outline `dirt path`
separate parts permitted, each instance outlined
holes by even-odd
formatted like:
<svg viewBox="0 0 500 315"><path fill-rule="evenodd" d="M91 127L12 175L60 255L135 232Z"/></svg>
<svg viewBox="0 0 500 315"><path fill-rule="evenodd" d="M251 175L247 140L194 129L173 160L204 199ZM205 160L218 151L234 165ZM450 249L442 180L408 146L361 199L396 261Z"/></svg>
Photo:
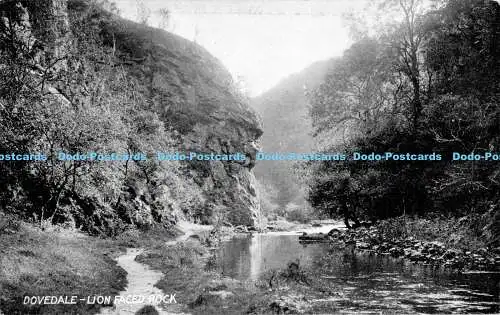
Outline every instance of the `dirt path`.
<svg viewBox="0 0 500 315"><path fill-rule="evenodd" d="M130 299L134 296L139 297L143 297L146 299L137 303L116 303L113 307L107 308L103 308L100 315L121 314L135 314L145 306L150 305L154 306L158 314L167 315L173 314L166 311L161 308L160 302L148 300L150 296L165 296L164 292L154 286L163 276L163 273L153 270L146 265L140 263L135 260L137 256L144 252L144 249L128 248L126 253L117 258L118 265L124 269L127 273L127 278L128 284L126 289L120 293L120 297ZM176 226L185 233L173 240L166 243L168 245L175 245L176 243L184 241L197 232L210 230L212 227L181 221Z"/></svg>
<svg viewBox="0 0 500 315"><path fill-rule="evenodd" d="M190 236L199 232L212 230L213 226L207 225L201 225L189 222L183 221L179 221L176 226L185 234L179 236L174 240L165 243L168 245L174 245L179 242L182 242L188 239Z"/></svg>
<svg viewBox="0 0 500 315"><path fill-rule="evenodd" d="M140 304L116 303L113 308L107 308L102 311L101 314L134 314L139 310L146 305L154 305L160 314L166 314L159 309L158 303L151 303L148 301L148 297L153 296L163 296L164 293L153 285L162 278L163 274L160 272L152 270L147 266L136 261L134 259L144 251L141 249L128 248L126 254L125 254L117 258L118 265L124 269L127 273L127 278L128 284L125 291L120 292L120 296L124 298L133 296L146 297L146 301Z"/></svg>

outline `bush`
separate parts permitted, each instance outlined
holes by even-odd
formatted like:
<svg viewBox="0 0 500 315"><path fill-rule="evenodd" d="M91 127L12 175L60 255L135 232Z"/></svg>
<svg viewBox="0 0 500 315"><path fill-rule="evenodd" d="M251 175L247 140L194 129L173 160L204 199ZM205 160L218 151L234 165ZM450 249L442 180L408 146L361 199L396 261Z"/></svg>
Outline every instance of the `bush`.
<svg viewBox="0 0 500 315"><path fill-rule="evenodd" d="M415 24L404 21L399 25L402 29L413 28L420 34L425 34L417 46L406 52L383 47L403 47L397 26L383 36L365 37L352 45L332 66L321 85L309 95L311 106L310 113L316 138L325 152L339 152L348 157L345 161L326 161L310 163L309 185L310 189L309 200L316 209L331 216L343 214L347 225L349 219L384 219L410 214L424 216L435 211L444 214L450 221L448 227L445 219L429 222L430 226L415 226L413 232L434 235L449 228L453 237L474 243L478 236L496 238L480 232L488 222L468 216L467 235L460 231L456 219L447 216L461 217L471 212L487 213L491 204L498 203L499 179L500 172L498 164L487 161L456 161L452 156L454 152L483 154L497 150L500 142L499 72L490 70L499 68L500 46L498 42L500 5L494 1L471 1L449 0L438 9L419 14ZM389 152L400 155L397 159L351 160L354 152L383 154ZM381 226L390 235L405 234L411 225L400 226L400 220ZM406 158L408 154L435 154L432 158L421 156L419 161ZM402 59L401 52L412 54ZM342 185L344 179L348 184Z"/></svg>
<svg viewBox="0 0 500 315"><path fill-rule="evenodd" d="M303 223L307 223L311 221L311 220L315 218L315 216L311 208L307 206L302 206L294 204L288 204L285 210L285 218L289 221L293 221Z"/></svg>

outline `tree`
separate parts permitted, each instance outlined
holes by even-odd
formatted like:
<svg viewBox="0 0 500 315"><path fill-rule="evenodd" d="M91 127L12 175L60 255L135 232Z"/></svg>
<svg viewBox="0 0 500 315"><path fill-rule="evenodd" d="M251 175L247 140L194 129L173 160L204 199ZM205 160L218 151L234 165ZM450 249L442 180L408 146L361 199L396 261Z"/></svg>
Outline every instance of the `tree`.
<svg viewBox="0 0 500 315"><path fill-rule="evenodd" d="M421 89L421 63L419 57L424 39L426 35L425 31L421 26L421 15L423 12L423 0L390 0L384 2L382 8L389 6L397 6L403 14L404 21L397 32L393 33L394 38L393 42L393 46L399 59L400 70L405 74L411 83L413 95L411 100L412 116L412 127L415 133L418 127L418 122L422 112Z"/></svg>
<svg viewBox="0 0 500 315"><path fill-rule="evenodd" d="M366 43L366 39L358 40L338 62L319 90L313 96L312 112L318 137L347 120L356 121L348 127L355 131L343 142L331 138L323 150L343 152L348 156L354 152L437 153L443 156L441 161L425 162L362 161L322 162L311 170L309 199L318 209L335 215L342 214L347 221L345 201L358 205L349 211L365 217L382 218L408 213L421 214L432 211L458 213L473 211L485 212L498 201L500 171L496 164L482 161L451 162L451 152L483 153L494 151L499 146L500 134L499 84L500 80L499 45L500 6L492 1L466 0L449 0L442 6L429 10L420 6L418 1L384 1L380 8L402 12L402 20L375 36L382 51L378 58L370 57L376 49ZM389 104L378 108L389 108L378 115L376 128L371 127L368 119L362 119L364 95L375 105L380 98ZM370 67L369 60L380 60L386 67ZM409 109L407 118L403 118L404 109ZM363 73L373 80L363 81ZM372 82L368 84L357 85L352 82ZM374 89L369 87L386 87L386 89ZM386 69L380 73L374 69Z"/></svg>
<svg viewBox="0 0 500 315"><path fill-rule="evenodd" d="M500 5L492 1L453 1L429 15L428 23L432 25L426 51L425 62L433 77L430 96L433 102L425 110L425 126L434 140L436 149L463 152L472 152L481 153L495 151L500 140L500 110L498 106L500 99L500 62L497 57L500 53ZM484 162L451 163L445 168L443 174L430 185L431 192L443 205L459 208L466 206L472 208L481 208L484 203L494 199L498 186L500 171L495 165Z"/></svg>
<svg viewBox="0 0 500 315"><path fill-rule="evenodd" d="M158 13L160 17L160 21L158 27L162 29L168 29L170 28L171 20L171 12L169 9L165 8L160 8L158 11Z"/></svg>
<svg viewBox="0 0 500 315"><path fill-rule="evenodd" d="M374 39L366 38L354 44L351 48L347 50L342 58L338 60L319 88L309 94L311 101L311 116L313 120L314 133L317 136L324 132L331 133L331 129L347 133L351 138L356 135L373 132L377 127L383 115L397 115L395 104L402 89L401 84L392 72L391 65L388 61L382 44Z"/></svg>
<svg viewBox="0 0 500 315"><path fill-rule="evenodd" d="M137 17L137 21L141 24L146 25L148 25L151 17L151 11L148 6L147 6L143 0L136 0Z"/></svg>
<svg viewBox="0 0 500 315"><path fill-rule="evenodd" d="M379 0L371 3L371 14L378 17L373 25L361 16L354 14L349 15L353 19L350 23L351 32L358 40L364 36L374 36L381 42L387 45L389 58L393 64L395 73L402 75L407 82L412 92L407 104L400 102L400 106L407 106L409 126L415 135L418 131L418 125L422 114L423 104L422 94L425 86L424 82L428 75L423 67L423 61L426 39L430 32L424 18L427 12L438 5L441 1L425 2L421 0ZM370 30L375 30L375 34L369 34Z"/></svg>

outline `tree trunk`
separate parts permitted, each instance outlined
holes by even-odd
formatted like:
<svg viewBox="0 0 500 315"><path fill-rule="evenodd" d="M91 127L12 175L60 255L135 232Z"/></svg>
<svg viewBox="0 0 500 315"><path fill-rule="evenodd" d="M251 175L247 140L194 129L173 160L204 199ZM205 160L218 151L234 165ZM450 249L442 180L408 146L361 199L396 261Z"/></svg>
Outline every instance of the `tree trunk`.
<svg viewBox="0 0 500 315"><path fill-rule="evenodd" d="M351 229L351 226L349 222L349 217L350 215L347 206L345 202L343 202L341 206L342 207L342 211L344 218L344 222L347 229Z"/></svg>

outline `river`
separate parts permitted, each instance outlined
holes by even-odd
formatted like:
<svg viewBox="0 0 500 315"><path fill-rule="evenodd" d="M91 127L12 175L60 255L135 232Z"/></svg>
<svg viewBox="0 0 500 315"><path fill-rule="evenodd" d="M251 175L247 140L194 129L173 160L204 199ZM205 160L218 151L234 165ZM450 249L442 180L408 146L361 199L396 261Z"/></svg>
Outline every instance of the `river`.
<svg viewBox="0 0 500 315"><path fill-rule="evenodd" d="M240 280L258 280L271 270L282 269L291 261L299 262L301 267L314 277L319 278L340 293L333 296L328 296L311 294L308 298L310 303L321 305L320 309L329 309L344 312L438 313L499 313L499 291L500 275L496 273L455 273L443 270L438 270L391 257L375 255L368 252L354 252L328 243L300 243L298 239L300 232L273 232L267 233L238 236L226 241L213 253L212 268L226 276ZM306 232L326 232L339 225L329 225Z"/></svg>

